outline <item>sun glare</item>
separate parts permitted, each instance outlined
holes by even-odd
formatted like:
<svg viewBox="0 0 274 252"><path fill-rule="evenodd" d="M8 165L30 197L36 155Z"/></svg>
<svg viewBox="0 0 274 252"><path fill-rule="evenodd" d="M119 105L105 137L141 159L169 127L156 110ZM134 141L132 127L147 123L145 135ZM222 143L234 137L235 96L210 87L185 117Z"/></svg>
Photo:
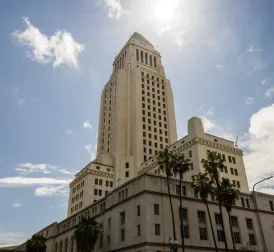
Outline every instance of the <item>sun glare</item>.
<svg viewBox="0 0 274 252"><path fill-rule="evenodd" d="M159 21L165 22L169 22L173 21L175 13L176 3L174 0L161 0L157 1L156 5L154 8L154 18Z"/></svg>

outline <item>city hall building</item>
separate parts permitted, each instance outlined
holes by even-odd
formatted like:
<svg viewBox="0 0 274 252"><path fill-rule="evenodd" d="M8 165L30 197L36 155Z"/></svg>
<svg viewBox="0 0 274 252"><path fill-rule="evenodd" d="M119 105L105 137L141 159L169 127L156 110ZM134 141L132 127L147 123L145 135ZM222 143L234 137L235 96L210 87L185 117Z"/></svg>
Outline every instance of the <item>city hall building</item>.
<svg viewBox="0 0 274 252"><path fill-rule="evenodd" d="M179 191L182 190L183 198L183 220L186 252L215 251L214 244L205 205L191 187L194 175L203 170L201 159L206 158L208 151L217 151L225 161L225 167L220 173L221 177L228 178L241 193L232 210L232 230L237 249L249 244L261 249L274 249L274 196L256 192L250 193L243 158L243 152L233 142L205 133L201 119L193 116L188 122L188 135L178 140L177 135L173 96L170 82L166 77L159 52L154 49L153 45L138 33L134 33L113 61L113 70L109 80L102 91L100 111L99 128L96 158L78 173L70 184L70 192L66 219L52 224L37 232L47 238L47 252L77 252L76 243L73 238L73 233L82 215L94 217L100 224L102 231L93 251L128 252L159 252L170 251L169 238L173 236L171 214L165 175L157 165L155 157L160 150L167 146L170 150L184 153L191 162L191 169L185 174L182 188L179 187L178 175L172 176L170 183L176 225L177 239L180 245ZM209 199L209 206L218 248L224 248L224 232L227 239L229 249L233 249L227 213L224 208L224 231L222 228L218 205L212 194ZM25 243L16 248L17 251L23 251L27 248Z"/></svg>

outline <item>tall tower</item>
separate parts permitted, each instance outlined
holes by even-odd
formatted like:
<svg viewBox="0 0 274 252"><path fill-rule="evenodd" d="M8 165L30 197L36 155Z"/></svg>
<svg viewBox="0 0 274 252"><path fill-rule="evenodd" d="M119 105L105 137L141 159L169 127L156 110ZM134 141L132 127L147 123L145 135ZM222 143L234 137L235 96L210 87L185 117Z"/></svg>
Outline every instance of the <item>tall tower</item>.
<svg viewBox="0 0 274 252"><path fill-rule="evenodd" d="M68 206L68 216L72 215L108 194L113 188L122 184L137 175L142 163L157 154L158 151L171 144L177 141L176 127L173 96L169 80L166 78L160 55L154 48L152 44L141 35L135 32L121 50L113 62L113 70L109 80L102 91L101 100L97 149L96 159L75 175L75 179L70 184L70 192Z"/></svg>
<svg viewBox="0 0 274 252"><path fill-rule="evenodd" d="M177 140L176 126L173 96L169 80L166 77L159 52L154 49L153 45L140 34L134 33L127 42L116 57L113 63L113 70L109 80L102 91L100 113L98 141L96 162L114 167L115 175L115 184L116 186L137 175L137 173L141 166L141 163L153 156L160 150L173 143Z"/></svg>

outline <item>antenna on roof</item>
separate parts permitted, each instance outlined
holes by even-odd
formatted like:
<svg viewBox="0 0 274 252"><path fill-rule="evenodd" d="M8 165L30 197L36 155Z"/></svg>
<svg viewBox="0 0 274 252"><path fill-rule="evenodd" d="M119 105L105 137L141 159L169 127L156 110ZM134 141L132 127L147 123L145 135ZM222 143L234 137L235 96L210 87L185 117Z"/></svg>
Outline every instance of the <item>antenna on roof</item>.
<svg viewBox="0 0 274 252"><path fill-rule="evenodd" d="M235 147L238 148L238 135L235 142Z"/></svg>

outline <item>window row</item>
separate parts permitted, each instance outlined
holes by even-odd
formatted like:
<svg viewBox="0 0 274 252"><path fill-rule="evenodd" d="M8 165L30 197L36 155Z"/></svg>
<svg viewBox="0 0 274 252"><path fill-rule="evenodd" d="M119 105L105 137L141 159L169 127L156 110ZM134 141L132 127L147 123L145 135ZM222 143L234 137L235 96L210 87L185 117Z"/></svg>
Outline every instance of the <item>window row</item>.
<svg viewBox="0 0 274 252"><path fill-rule="evenodd" d="M95 185L101 185L102 187L103 183L103 181L104 180L100 179L95 178ZM105 182L105 186L109 187L113 187L113 181L110 181L106 180Z"/></svg>
<svg viewBox="0 0 274 252"><path fill-rule="evenodd" d="M82 191L73 197L72 198L72 202L73 204L75 200L76 201L81 198L83 197L84 191Z"/></svg>
<svg viewBox="0 0 274 252"><path fill-rule="evenodd" d="M156 56L154 56L148 53L138 49L136 49L136 60L140 62L148 65L152 67L157 68L157 60Z"/></svg>
<svg viewBox="0 0 274 252"><path fill-rule="evenodd" d="M94 189L94 195L103 196L103 190L99 189ZM104 195L105 196L109 193L107 192L109 191L105 190Z"/></svg>
<svg viewBox="0 0 274 252"><path fill-rule="evenodd" d="M71 208L71 214L79 209L81 209L83 205L83 202L79 202L81 203L75 205L75 206Z"/></svg>
<svg viewBox="0 0 274 252"><path fill-rule="evenodd" d="M119 70L117 69L120 69L124 67L124 62L127 55L127 51L125 50L121 55L117 61L116 59L116 62L114 66L114 71L115 73Z"/></svg>
<svg viewBox="0 0 274 252"><path fill-rule="evenodd" d="M78 190L84 186L84 181L82 181L78 184L76 185L78 186L73 187L73 189L72 193L73 193L77 192L75 191Z"/></svg>
<svg viewBox="0 0 274 252"><path fill-rule="evenodd" d="M128 196L128 189L125 189L121 191L118 193L118 200L119 202L127 198Z"/></svg>
<svg viewBox="0 0 274 252"><path fill-rule="evenodd" d="M147 72L145 76L145 74L142 70L141 75L142 77L151 78L153 80L157 81L158 82L162 82L160 83L164 84L164 79L161 78L160 80L160 78L155 76L151 74L151 75L148 73ZM162 89L164 89L164 85L162 85Z"/></svg>
<svg viewBox="0 0 274 252"><path fill-rule="evenodd" d="M228 157L229 164L230 163L236 164L236 161L235 157L229 156ZM226 157L225 154L218 153L219 157L223 159L223 161L226 161ZM210 150L207 150L207 152L210 152Z"/></svg>

